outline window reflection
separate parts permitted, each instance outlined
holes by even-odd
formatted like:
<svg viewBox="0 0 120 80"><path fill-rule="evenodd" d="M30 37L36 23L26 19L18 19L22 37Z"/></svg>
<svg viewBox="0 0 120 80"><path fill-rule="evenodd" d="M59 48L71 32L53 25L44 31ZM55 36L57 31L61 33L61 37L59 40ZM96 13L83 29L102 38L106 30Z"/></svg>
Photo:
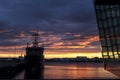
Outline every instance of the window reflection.
<svg viewBox="0 0 120 80"><path fill-rule="evenodd" d="M118 5L96 5L96 10L98 25L100 37L102 48L103 57L106 58L120 58L120 6Z"/></svg>

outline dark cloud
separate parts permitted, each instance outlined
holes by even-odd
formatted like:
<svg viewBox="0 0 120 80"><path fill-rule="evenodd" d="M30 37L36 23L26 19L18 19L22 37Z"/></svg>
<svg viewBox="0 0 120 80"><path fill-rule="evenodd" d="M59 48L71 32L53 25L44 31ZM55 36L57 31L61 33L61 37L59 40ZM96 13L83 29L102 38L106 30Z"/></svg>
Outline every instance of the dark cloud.
<svg viewBox="0 0 120 80"><path fill-rule="evenodd" d="M1 43L0 41L0 46L6 46L19 45L23 45L27 43L28 42L33 42L30 40L32 40L30 36L32 33L31 31L37 28L38 26L38 31L41 31L45 33L40 34L40 43L45 43L45 46L51 47L50 46L55 44L56 43L61 42L65 43L61 46L70 46L74 45L78 46L78 44L73 42L76 42L74 41L81 42L82 42L88 39L91 35L96 36L98 35L98 31L96 25L95 15L93 3L93 0L33 0L0 0L0 37ZM99 43L97 42L92 42L88 45L94 45L92 46L99 45ZM80 37L75 37L76 33L80 35ZM67 32L71 33L73 34L66 34ZM70 41L72 43L66 43Z"/></svg>

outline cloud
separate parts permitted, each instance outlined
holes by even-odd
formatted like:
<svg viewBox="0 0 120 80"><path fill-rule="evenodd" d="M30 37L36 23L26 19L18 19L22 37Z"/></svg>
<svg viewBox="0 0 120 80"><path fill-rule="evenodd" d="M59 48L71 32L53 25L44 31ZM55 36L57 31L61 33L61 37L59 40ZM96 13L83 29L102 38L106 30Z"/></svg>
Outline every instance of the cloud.
<svg viewBox="0 0 120 80"><path fill-rule="evenodd" d="M39 37L39 44L45 43L44 44L46 49L49 50L66 50L71 51L74 49L77 51L90 51L91 48L91 51L98 50L99 50L99 47L96 47L99 45L98 32L96 25L95 15L94 8L92 0L34 0L36 1L30 0L0 0L0 38L0 48L2 51L3 47L21 46L25 46L28 41L31 45L33 38L31 35L37 29L38 29ZM24 50L25 47L20 47L16 49Z"/></svg>
<svg viewBox="0 0 120 80"><path fill-rule="evenodd" d="M3 34L9 32L9 30L0 30L0 34Z"/></svg>

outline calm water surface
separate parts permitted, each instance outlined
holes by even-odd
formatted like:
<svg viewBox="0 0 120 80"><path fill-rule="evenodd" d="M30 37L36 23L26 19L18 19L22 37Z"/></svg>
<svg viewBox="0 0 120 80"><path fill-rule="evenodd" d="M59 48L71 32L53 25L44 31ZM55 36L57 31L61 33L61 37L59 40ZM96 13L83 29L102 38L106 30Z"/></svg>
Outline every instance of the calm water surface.
<svg viewBox="0 0 120 80"><path fill-rule="evenodd" d="M97 79L118 79L118 77L112 73L110 73L110 72L103 69L103 64L101 63L78 63L74 62L76 63L68 62L70 63L56 62L50 62L48 63L49 62L45 63L44 75L44 79L94 79L92 78ZM24 79L24 70L21 74L20 72L20 75L16 76L15 79Z"/></svg>
<svg viewBox="0 0 120 80"><path fill-rule="evenodd" d="M105 78L110 79L114 79L118 78L117 76L111 73L110 72L103 69L103 64L101 63L62 63L58 62L60 63L53 63L55 62L46 64L45 69L44 75L44 79L88 79L92 78L99 79L107 79Z"/></svg>

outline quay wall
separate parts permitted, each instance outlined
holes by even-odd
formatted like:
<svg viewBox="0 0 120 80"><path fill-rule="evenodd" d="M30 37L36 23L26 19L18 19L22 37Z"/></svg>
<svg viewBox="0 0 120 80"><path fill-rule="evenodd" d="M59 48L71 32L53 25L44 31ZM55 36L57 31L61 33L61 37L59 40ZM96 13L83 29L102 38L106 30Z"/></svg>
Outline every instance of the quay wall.
<svg viewBox="0 0 120 80"><path fill-rule="evenodd" d="M17 64L5 66L4 67L0 67L0 79L10 79L17 75L19 73L23 70L24 70L25 65L23 64L25 63L17 63Z"/></svg>

